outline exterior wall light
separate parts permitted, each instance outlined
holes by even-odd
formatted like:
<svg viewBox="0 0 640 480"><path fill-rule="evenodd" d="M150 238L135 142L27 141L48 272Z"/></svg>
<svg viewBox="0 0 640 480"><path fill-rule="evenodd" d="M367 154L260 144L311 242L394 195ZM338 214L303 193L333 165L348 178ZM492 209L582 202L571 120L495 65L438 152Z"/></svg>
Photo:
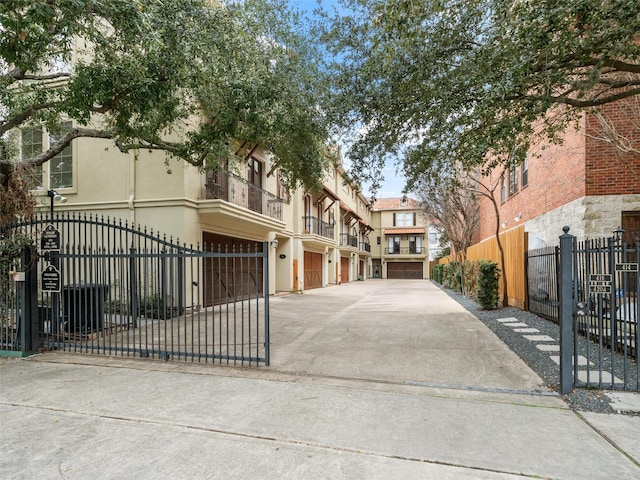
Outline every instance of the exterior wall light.
<svg viewBox="0 0 640 480"><path fill-rule="evenodd" d="M50 197L50 212L51 216L53 216L54 206L54 201L56 201L60 203L65 203L67 202L67 198L59 194L57 191L53 190L48 190L46 195Z"/></svg>
<svg viewBox="0 0 640 480"><path fill-rule="evenodd" d="M271 247L275 249L277 248L279 243L277 239L277 238L275 239L270 242Z"/></svg>

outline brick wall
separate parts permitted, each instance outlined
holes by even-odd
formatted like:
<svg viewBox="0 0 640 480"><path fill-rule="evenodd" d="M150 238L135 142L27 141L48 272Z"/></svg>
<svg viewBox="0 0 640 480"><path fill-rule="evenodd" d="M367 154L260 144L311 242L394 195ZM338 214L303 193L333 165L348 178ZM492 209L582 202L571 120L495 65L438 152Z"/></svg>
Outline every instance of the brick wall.
<svg viewBox="0 0 640 480"><path fill-rule="evenodd" d="M585 163L587 171L585 186L587 195L612 195L635 194L640 193L640 146L640 100L634 99L616 102L605 106L600 109L605 126L594 116L588 114L586 124L586 152ZM616 141L621 148L616 148ZM624 152L625 148L631 151Z"/></svg>
<svg viewBox="0 0 640 480"><path fill-rule="evenodd" d="M522 175L519 171L519 191L510 197L503 203L501 202L499 177L502 171L493 172L487 179L486 184L497 185L493 193L499 205L500 227L501 232L511 229L524 222L535 218L585 196L585 138L583 129L567 131L563 145L551 145L547 142L541 142L532 148L529 157L528 186L522 186ZM485 239L495 234L496 216L490 200L483 198L480 203L481 222L478 240ZM515 219L520 213L520 220Z"/></svg>

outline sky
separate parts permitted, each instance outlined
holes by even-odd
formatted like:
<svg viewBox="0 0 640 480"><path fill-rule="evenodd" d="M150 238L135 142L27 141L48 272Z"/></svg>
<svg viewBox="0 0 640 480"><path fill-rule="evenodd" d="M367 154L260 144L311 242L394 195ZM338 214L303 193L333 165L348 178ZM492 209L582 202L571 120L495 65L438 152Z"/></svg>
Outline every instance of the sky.
<svg viewBox="0 0 640 480"><path fill-rule="evenodd" d="M382 172L384 179L382 186L376 193L376 198L384 198L401 197L405 182L404 178L392 163L388 163ZM293 7L311 12L319 6L317 0L289 0L289 4ZM323 9L331 12L334 7L341 9L337 0L321 0L321 5ZM369 186L365 184L363 188L365 195L370 196ZM345 157L345 167L349 168L349 160ZM343 154L345 153L343 148Z"/></svg>

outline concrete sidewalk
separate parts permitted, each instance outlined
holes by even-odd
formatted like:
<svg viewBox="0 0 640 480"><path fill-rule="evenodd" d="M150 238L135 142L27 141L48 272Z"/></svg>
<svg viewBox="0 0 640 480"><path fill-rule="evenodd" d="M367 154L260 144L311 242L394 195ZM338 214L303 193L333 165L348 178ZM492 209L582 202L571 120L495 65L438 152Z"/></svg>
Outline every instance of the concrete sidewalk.
<svg viewBox="0 0 640 480"><path fill-rule="evenodd" d="M569 479L640 479L638 439L640 417L574 414L556 395L543 389L540 379L478 321L428 282L379 282L360 282L272 300L273 368L254 370L50 353L25 359L0 359L0 417L3 454L0 458L0 478L21 479L164 479L173 478L278 479L385 479L394 478L475 479L536 478ZM474 367L476 377L463 371Z"/></svg>

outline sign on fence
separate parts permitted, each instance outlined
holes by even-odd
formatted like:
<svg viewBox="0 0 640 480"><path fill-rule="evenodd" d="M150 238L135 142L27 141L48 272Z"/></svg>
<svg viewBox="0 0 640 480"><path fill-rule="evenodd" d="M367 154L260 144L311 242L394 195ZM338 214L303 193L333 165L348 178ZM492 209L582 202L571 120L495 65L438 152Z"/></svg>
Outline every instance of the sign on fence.
<svg viewBox="0 0 640 480"><path fill-rule="evenodd" d="M619 272L638 272L638 263L619 263L615 265L615 270Z"/></svg>
<svg viewBox="0 0 640 480"><path fill-rule="evenodd" d="M41 236L41 250L46 251L60 251L61 247L60 233L53 224L48 224L44 229Z"/></svg>
<svg viewBox="0 0 640 480"><path fill-rule="evenodd" d="M41 292L60 292L61 288L61 278L60 271L56 269L53 265L49 265L42 271L41 280Z"/></svg>
<svg viewBox="0 0 640 480"><path fill-rule="evenodd" d="M589 279L589 294L611 294L612 288L611 289L612 275L610 274L590 274Z"/></svg>

